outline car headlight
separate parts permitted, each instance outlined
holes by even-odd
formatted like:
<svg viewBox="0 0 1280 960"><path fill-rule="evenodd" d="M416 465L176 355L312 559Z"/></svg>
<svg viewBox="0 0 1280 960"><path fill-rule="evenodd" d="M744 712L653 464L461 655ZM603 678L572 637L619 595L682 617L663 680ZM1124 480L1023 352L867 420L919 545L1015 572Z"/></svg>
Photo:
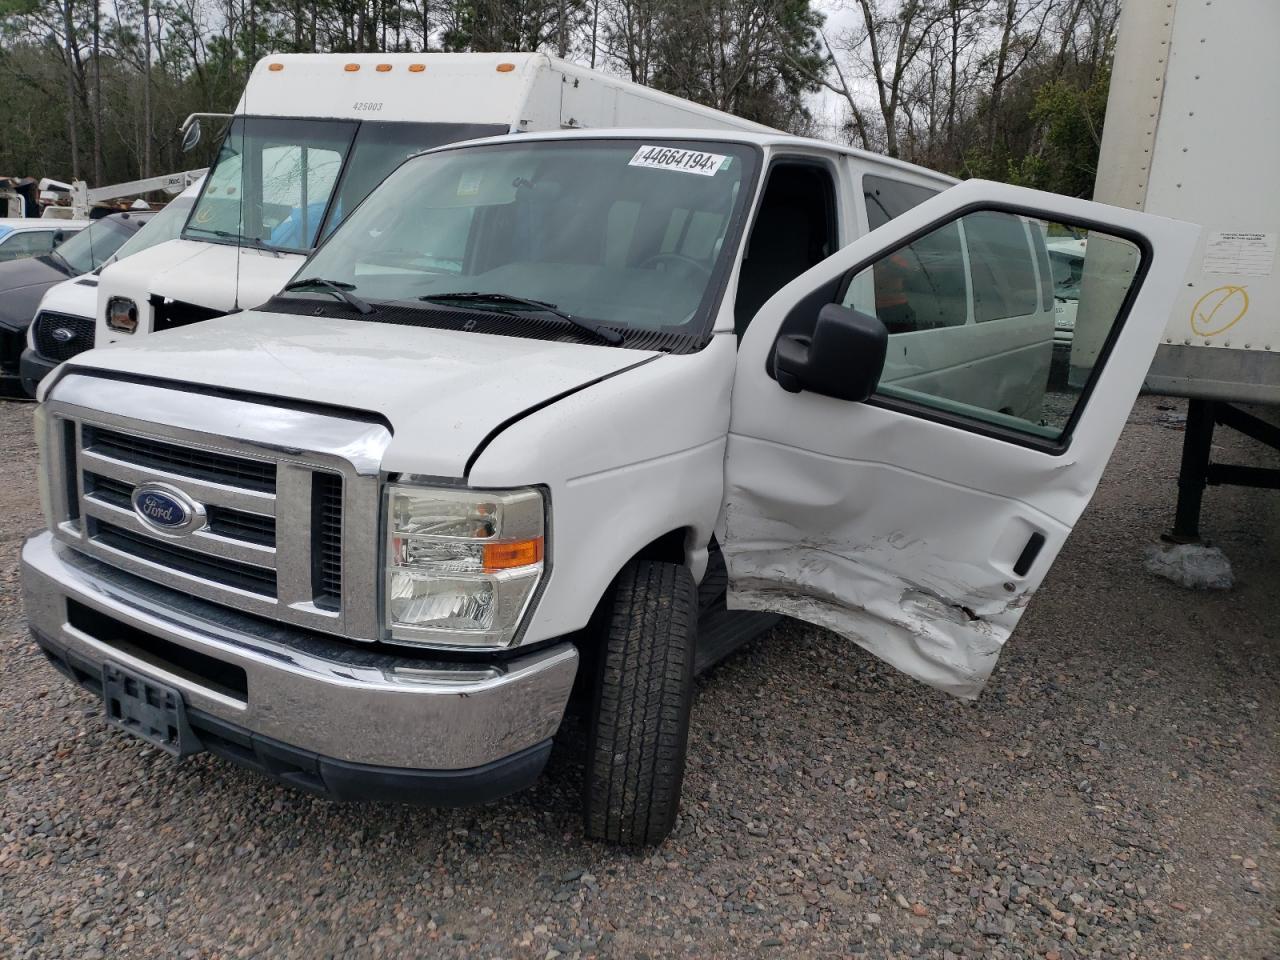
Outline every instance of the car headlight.
<svg viewBox="0 0 1280 960"><path fill-rule="evenodd" d="M138 325L138 311L135 301L126 297L111 297L108 301L106 312L106 324L112 330L123 333L134 334Z"/></svg>
<svg viewBox="0 0 1280 960"><path fill-rule="evenodd" d="M531 489L492 491L423 487L404 484L387 485L384 517L386 526L384 623L392 641L429 646L472 647L504 647L512 643L544 571L545 505L541 492Z"/></svg>

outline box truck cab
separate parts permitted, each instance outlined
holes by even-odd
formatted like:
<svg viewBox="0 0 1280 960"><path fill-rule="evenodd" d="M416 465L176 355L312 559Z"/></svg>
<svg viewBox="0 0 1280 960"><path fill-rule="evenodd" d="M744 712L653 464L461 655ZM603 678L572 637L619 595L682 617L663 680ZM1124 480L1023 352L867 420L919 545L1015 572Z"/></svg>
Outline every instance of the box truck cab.
<svg viewBox="0 0 1280 960"><path fill-rule="evenodd" d="M537 778L571 702L588 723L584 813L588 836L632 844L660 841L676 820L695 674L780 614L826 627L927 684L963 697L975 697L1094 489L1135 397L1198 232L1188 224L1000 184L949 179L871 154L782 135L668 129L509 137L442 148L405 163L335 230L287 288L260 308L71 360L46 387L38 417L47 528L23 547L26 606L35 640L62 672L103 696L108 720L178 755L206 749L309 790L340 797L464 804L499 797ZM1103 346L1081 390L1049 381L1055 295L1043 237L1073 228L1089 239L1076 331L1102 329Z"/></svg>
<svg viewBox="0 0 1280 960"><path fill-rule="evenodd" d="M384 177L408 156L442 144L512 132L610 126L706 127L761 130L759 125L538 53L441 54L303 54L267 56L255 66L225 134L218 155L179 239L137 258L99 285L97 345L105 345L258 305L280 289L303 260Z"/></svg>

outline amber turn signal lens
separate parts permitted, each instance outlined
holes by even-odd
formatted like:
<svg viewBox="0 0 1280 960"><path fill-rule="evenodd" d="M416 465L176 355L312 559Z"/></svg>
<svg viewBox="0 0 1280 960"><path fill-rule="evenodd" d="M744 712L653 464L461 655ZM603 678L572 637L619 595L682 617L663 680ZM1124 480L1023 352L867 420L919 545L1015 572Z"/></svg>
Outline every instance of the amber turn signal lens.
<svg viewBox="0 0 1280 960"><path fill-rule="evenodd" d="M507 62L499 63L496 68L497 72L512 72L515 68L515 64Z"/></svg>
<svg viewBox="0 0 1280 960"><path fill-rule="evenodd" d="M505 543L486 544L483 548L483 565L486 572L534 565L543 559L543 538L530 539Z"/></svg>
<svg viewBox="0 0 1280 960"><path fill-rule="evenodd" d="M360 65L356 63L349 63L344 66L344 70L347 72L356 72L360 70Z"/></svg>
<svg viewBox="0 0 1280 960"><path fill-rule="evenodd" d="M268 70L272 72L278 72L284 70L284 64L276 62L268 65Z"/></svg>

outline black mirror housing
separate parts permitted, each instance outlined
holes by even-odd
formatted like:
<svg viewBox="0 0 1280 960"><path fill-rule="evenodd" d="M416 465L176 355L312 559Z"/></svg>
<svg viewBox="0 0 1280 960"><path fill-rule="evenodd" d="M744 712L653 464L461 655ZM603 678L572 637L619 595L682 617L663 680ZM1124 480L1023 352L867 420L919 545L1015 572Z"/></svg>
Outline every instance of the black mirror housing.
<svg viewBox="0 0 1280 960"><path fill-rule="evenodd" d="M875 392L885 364L888 332L882 320L838 304L830 303L821 307L812 335L791 334L780 337L776 344L774 359L774 377L783 389L793 393L806 390L842 400L865 401Z"/></svg>

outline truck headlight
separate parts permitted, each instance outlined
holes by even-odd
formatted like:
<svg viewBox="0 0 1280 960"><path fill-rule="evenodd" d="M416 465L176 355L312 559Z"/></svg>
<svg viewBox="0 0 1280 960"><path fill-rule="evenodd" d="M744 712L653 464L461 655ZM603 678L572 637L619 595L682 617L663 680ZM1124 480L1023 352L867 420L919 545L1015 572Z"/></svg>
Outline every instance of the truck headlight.
<svg viewBox="0 0 1280 960"><path fill-rule="evenodd" d="M385 624L392 640L428 646L501 647L511 644L544 572L545 506L542 494L534 489L491 491L423 487L391 483L386 487Z"/></svg>
<svg viewBox="0 0 1280 960"><path fill-rule="evenodd" d="M112 330L123 333L134 334L138 325L138 312L136 302L126 297L111 297L108 301L106 313L106 324Z"/></svg>

